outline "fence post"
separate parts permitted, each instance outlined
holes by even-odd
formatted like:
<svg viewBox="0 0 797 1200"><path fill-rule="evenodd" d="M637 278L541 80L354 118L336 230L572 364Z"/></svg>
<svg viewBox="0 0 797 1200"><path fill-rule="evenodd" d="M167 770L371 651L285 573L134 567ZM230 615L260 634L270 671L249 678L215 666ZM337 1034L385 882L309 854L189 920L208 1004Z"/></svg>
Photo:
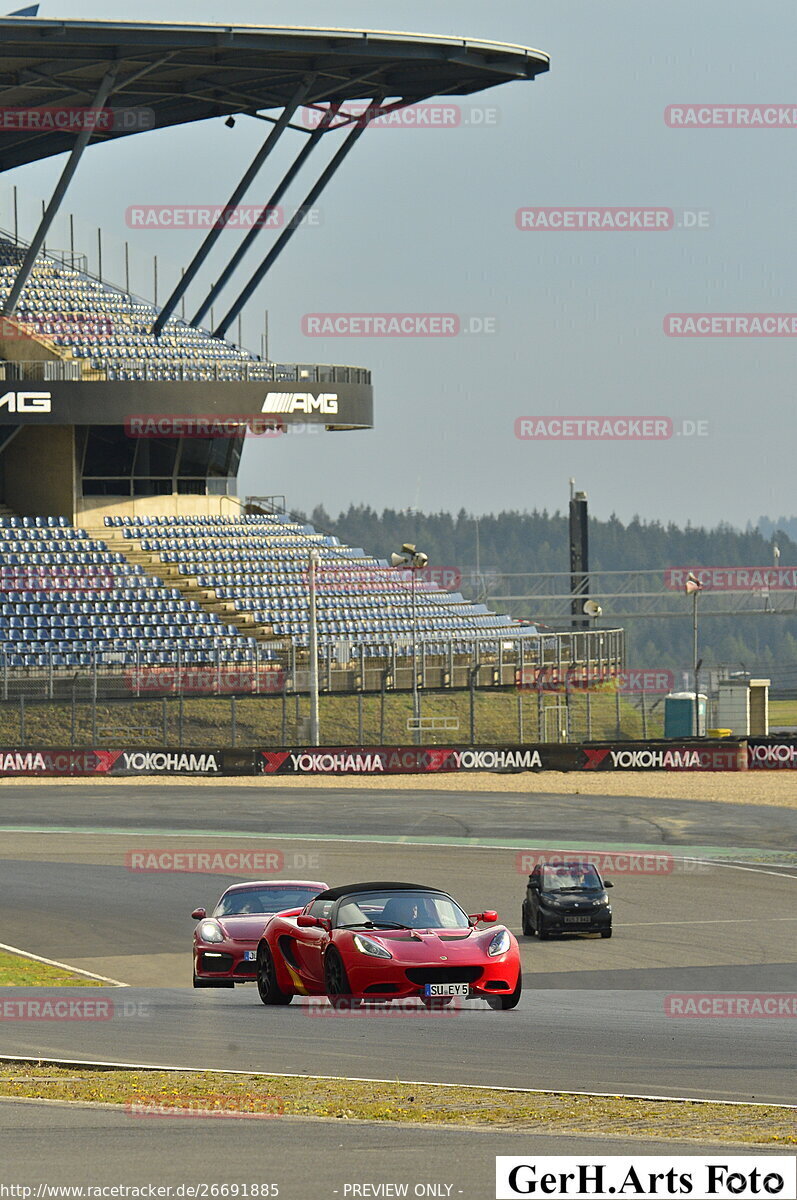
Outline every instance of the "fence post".
<svg viewBox="0 0 797 1200"><path fill-rule="evenodd" d="M591 693L588 687L586 694L586 726L587 740L592 741L591 701Z"/></svg>
<svg viewBox="0 0 797 1200"><path fill-rule="evenodd" d="M379 745L384 745L385 733L385 714L386 692L387 669L382 672L380 695L380 714L379 737Z"/></svg>
<svg viewBox="0 0 797 1200"><path fill-rule="evenodd" d="M8 700L8 659L7 654L3 651L3 701Z"/></svg>
<svg viewBox="0 0 797 1200"><path fill-rule="evenodd" d="M648 736L647 718L646 695L644 688L643 687L641 694L641 708L642 730L642 734L643 740L647 740Z"/></svg>
<svg viewBox="0 0 797 1200"><path fill-rule="evenodd" d="M287 678L283 678L282 699L281 728L281 738L280 743L281 747L285 747L287 739Z"/></svg>
<svg viewBox="0 0 797 1200"><path fill-rule="evenodd" d="M166 696L162 696L162 742L164 749L168 744L168 704Z"/></svg>
<svg viewBox="0 0 797 1200"><path fill-rule="evenodd" d="M616 734L617 740L620 740L622 736L621 719L620 691L616 687L615 692L616 727Z"/></svg>
<svg viewBox="0 0 797 1200"><path fill-rule="evenodd" d="M522 691L519 690L517 696L518 729L518 741L521 746L524 741L523 707L522 702L523 698Z"/></svg>
<svg viewBox="0 0 797 1200"><path fill-rule="evenodd" d="M20 693L20 743L23 748L25 744L25 700L24 693Z"/></svg>
<svg viewBox="0 0 797 1200"><path fill-rule="evenodd" d="M471 746L475 746L475 690L476 674L478 667L471 666L469 673L470 711L470 742Z"/></svg>
<svg viewBox="0 0 797 1200"><path fill-rule="evenodd" d="M51 650L48 654L48 699L52 701L54 697L53 684L53 654Z"/></svg>
<svg viewBox="0 0 797 1200"><path fill-rule="evenodd" d="M71 688L71 725L70 740L71 748L75 749L76 741L76 685L78 676L76 672L73 678Z"/></svg>
<svg viewBox="0 0 797 1200"><path fill-rule="evenodd" d="M236 698L233 694L231 697L231 740L232 748L236 748L237 732L236 709Z"/></svg>
<svg viewBox="0 0 797 1200"><path fill-rule="evenodd" d="M178 742L179 748L183 749L184 735L184 696L181 688L179 695L178 706Z"/></svg>
<svg viewBox="0 0 797 1200"><path fill-rule="evenodd" d="M358 719L358 746L363 746L363 694L360 690L357 695Z"/></svg>

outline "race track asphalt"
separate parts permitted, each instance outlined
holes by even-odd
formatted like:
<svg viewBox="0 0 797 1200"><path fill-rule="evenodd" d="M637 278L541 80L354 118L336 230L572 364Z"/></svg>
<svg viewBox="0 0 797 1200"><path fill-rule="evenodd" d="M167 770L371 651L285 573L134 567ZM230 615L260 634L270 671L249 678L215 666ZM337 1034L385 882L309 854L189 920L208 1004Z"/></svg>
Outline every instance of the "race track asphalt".
<svg viewBox="0 0 797 1200"><path fill-rule="evenodd" d="M613 798L402 793L260 792L231 788L144 788L123 784L86 789L5 785L0 794L0 915L4 941L133 985L112 995L132 1006L110 1022L2 1022L0 1053L158 1064L479 1083L509 1086L794 1102L789 1021L782 1019L672 1019L663 1010L669 992L750 992L795 990L795 872L770 862L708 864L679 858L696 845L751 851L792 846L794 817L790 810ZM593 841L603 847L658 846L676 856L665 872L614 876L615 938L580 937L542 943L521 937L525 992L517 1011L501 1015L471 1001L452 1017L308 1017L306 1003L267 1012L250 986L219 992L190 990L190 909L212 901L237 876L167 871L148 875L128 870L125 857L135 849L271 850L284 856L284 874L339 882L383 877L426 881L451 890L470 912L493 906L517 934L525 878L516 846ZM425 845L401 842L420 833ZM507 847L477 844L505 839Z"/></svg>

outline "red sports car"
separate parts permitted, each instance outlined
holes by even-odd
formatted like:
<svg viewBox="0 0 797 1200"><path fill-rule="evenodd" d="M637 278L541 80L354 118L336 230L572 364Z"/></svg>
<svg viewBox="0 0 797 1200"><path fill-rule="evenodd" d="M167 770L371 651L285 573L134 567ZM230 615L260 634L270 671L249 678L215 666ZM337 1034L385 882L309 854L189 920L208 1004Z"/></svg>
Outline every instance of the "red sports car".
<svg viewBox="0 0 797 1200"><path fill-rule="evenodd" d="M363 1000L388 1001L415 997L428 1006L450 1003L454 997L483 998L495 1010L508 1010L518 1005L522 988L519 948L515 937L503 926L478 931L477 923L498 921L494 910L468 916L446 892L419 884L372 882L332 888L311 899L301 914L279 914L268 921L257 947L257 981L260 998L265 1005L289 1004L295 995L310 996L326 995L332 1004L340 1007Z"/></svg>
<svg viewBox="0 0 797 1200"><path fill-rule="evenodd" d="M278 880L234 884L223 893L209 918L204 908L196 908L191 916L200 923L195 928L193 940L193 987L233 988L236 982L254 981L256 974L256 948L266 922L273 914L292 911L297 914L316 896L328 888L325 882Z"/></svg>

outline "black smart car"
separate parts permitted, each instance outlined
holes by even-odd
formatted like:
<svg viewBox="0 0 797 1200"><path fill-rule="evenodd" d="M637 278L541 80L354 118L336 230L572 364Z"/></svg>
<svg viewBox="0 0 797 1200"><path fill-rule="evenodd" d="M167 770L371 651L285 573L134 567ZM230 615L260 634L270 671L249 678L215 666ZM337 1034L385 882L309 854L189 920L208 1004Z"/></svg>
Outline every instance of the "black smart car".
<svg viewBox="0 0 797 1200"><path fill-rule="evenodd" d="M575 861L551 865L536 865L529 876L526 893L522 906L522 931L527 937L536 933L542 941L554 933L600 932L602 939L612 936L612 910L606 890L614 885L602 879L592 863Z"/></svg>

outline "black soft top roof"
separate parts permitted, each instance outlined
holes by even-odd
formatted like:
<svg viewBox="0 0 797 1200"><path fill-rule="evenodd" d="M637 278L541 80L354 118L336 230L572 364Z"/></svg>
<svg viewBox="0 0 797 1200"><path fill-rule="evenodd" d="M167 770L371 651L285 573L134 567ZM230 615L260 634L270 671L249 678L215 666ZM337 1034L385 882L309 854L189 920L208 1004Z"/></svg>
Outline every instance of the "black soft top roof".
<svg viewBox="0 0 797 1200"><path fill-rule="evenodd" d="M423 884L418 884L395 882L376 881L339 886L320 893L315 900L336 900L344 896L361 893L389 890L404 891L416 891L433 892L438 894L449 895L442 890Z"/></svg>

